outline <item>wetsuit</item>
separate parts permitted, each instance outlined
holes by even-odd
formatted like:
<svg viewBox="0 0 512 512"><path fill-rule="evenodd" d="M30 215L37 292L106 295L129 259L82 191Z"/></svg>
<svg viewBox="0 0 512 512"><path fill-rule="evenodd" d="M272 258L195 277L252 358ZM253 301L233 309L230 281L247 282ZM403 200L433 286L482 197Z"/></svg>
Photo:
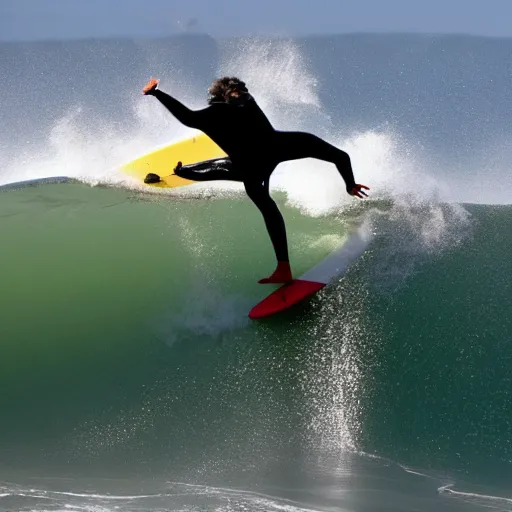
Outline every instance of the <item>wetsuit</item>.
<svg viewBox="0 0 512 512"><path fill-rule="evenodd" d="M313 158L334 163L344 180L348 191L356 186L349 156L348 154L314 135L303 132L287 132L275 130L252 96L245 94L242 99L225 102L213 103L201 110L191 110L174 98L157 88L152 94L184 125L204 132L226 153L227 157L175 168L177 176L196 181L228 180L242 182L249 197L261 211L278 261L289 261L286 231L283 218L276 204L271 197L269 191L270 176L279 163L286 161L307 158Z"/></svg>

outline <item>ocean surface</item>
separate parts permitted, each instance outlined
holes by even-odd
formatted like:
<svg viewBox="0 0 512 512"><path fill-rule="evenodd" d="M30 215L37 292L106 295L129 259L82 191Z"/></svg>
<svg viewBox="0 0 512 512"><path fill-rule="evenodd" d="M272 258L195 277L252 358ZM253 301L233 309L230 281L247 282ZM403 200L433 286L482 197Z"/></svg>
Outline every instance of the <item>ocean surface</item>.
<svg viewBox="0 0 512 512"><path fill-rule="evenodd" d="M287 511L512 511L512 142L511 113L512 39L451 36L357 34L296 40L274 39L216 40L199 35L157 40L102 40L0 43L0 511ZM369 201L350 198L333 166L309 159L280 165L272 177L272 192L286 219L293 269L299 275L328 255L355 226L369 238L366 252L346 273L308 302L265 321L249 321L247 311L271 290L256 281L273 270L273 253L260 215L237 184L219 183L153 193L120 173L118 166L143 153L192 133L174 120L155 99L141 96L141 89L150 75L160 78L161 87L194 108L204 107L207 87L214 77L233 73L243 78L277 128L312 131L350 153L357 182L371 186Z"/></svg>

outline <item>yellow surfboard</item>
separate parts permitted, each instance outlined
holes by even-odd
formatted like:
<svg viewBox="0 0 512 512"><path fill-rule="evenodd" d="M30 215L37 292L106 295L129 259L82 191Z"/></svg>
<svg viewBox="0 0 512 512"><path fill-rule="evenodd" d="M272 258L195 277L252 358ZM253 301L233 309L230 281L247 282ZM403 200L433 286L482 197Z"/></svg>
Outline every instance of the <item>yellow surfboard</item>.
<svg viewBox="0 0 512 512"><path fill-rule="evenodd" d="M158 174L162 181L147 186L166 188L173 188L192 184L196 182L172 175L173 170L179 161L186 165L210 159L225 157L226 155L209 137L202 133L178 142L170 144L152 151L125 164L121 167L121 171L144 184L144 179L148 173Z"/></svg>

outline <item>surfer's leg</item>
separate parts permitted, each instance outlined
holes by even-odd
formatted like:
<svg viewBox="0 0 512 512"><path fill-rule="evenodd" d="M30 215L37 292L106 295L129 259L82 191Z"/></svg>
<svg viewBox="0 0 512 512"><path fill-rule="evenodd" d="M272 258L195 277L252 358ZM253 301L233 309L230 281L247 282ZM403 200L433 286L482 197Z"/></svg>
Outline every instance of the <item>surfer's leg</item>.
<svg viewBox="0 0 512 512"><path fill-rule="evenodd" d="M203 161L198 163L187 165L183 165L179 161L174 170L174 174L180 177L194 181L210 181L219 180L242 181L240 174L229 158L220 158Z"/></svg>
<svg viewBox="0 0 512 512"><path fill-rule="evenodd" d="M258 208L263 215L264 221L274 249L277 261L277 267L273 274L267 278L259 280L260 284L273 283L285 283L292 280L292 275L289 260L286 229L283 217L278 207L270 195L269 190L269 179L263 181L252 180L244 183L245 189L248 196Z"/></svg>
<svg viewBox="0 0 512 512"><path fill-rule="evenodd" d="M313 158L332 163L335 165L345 182L348 193L356 186L353 173L350 156L344 151L334 146L315 135L305 132L278 132L277 156L279 161L284 161L301 159L306 158Z"/></svg>

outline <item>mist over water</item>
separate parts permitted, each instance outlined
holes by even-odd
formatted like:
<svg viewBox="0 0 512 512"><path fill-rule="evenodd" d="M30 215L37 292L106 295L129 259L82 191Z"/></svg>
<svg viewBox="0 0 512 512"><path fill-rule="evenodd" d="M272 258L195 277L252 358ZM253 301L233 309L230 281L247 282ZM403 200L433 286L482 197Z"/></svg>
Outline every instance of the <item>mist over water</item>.
<svg viewBox="0 0 512 512"><path fill-rule="evenodd" d="M139 93L149 75L161 78L161 87L193 108L204 108L207 88L213 77L232 73L243 77L277 129L310 130L351 153L358 181L371 183L373 198L387 188L420 195L436 194L451 201L510 203L507 157L511 147L505 112L512 102L505 86L509 63L502 58L510 41L460 37L390 36L341 36L333 39L315 38L303 41L241 39L218 41L203 37L150 41L89 41L18 44L2 44L4 81L2 115L5 120L0 150L2 183L61 174L91 181L124 181L116 171L117 166L155 147L190 134L152 98L145 98ZM345 197L343 186L332 168L316 161L280 165L273 181L296 191L322 188L328 208ZM490 190L485 184L484 176L492 179Z"/></svg>

